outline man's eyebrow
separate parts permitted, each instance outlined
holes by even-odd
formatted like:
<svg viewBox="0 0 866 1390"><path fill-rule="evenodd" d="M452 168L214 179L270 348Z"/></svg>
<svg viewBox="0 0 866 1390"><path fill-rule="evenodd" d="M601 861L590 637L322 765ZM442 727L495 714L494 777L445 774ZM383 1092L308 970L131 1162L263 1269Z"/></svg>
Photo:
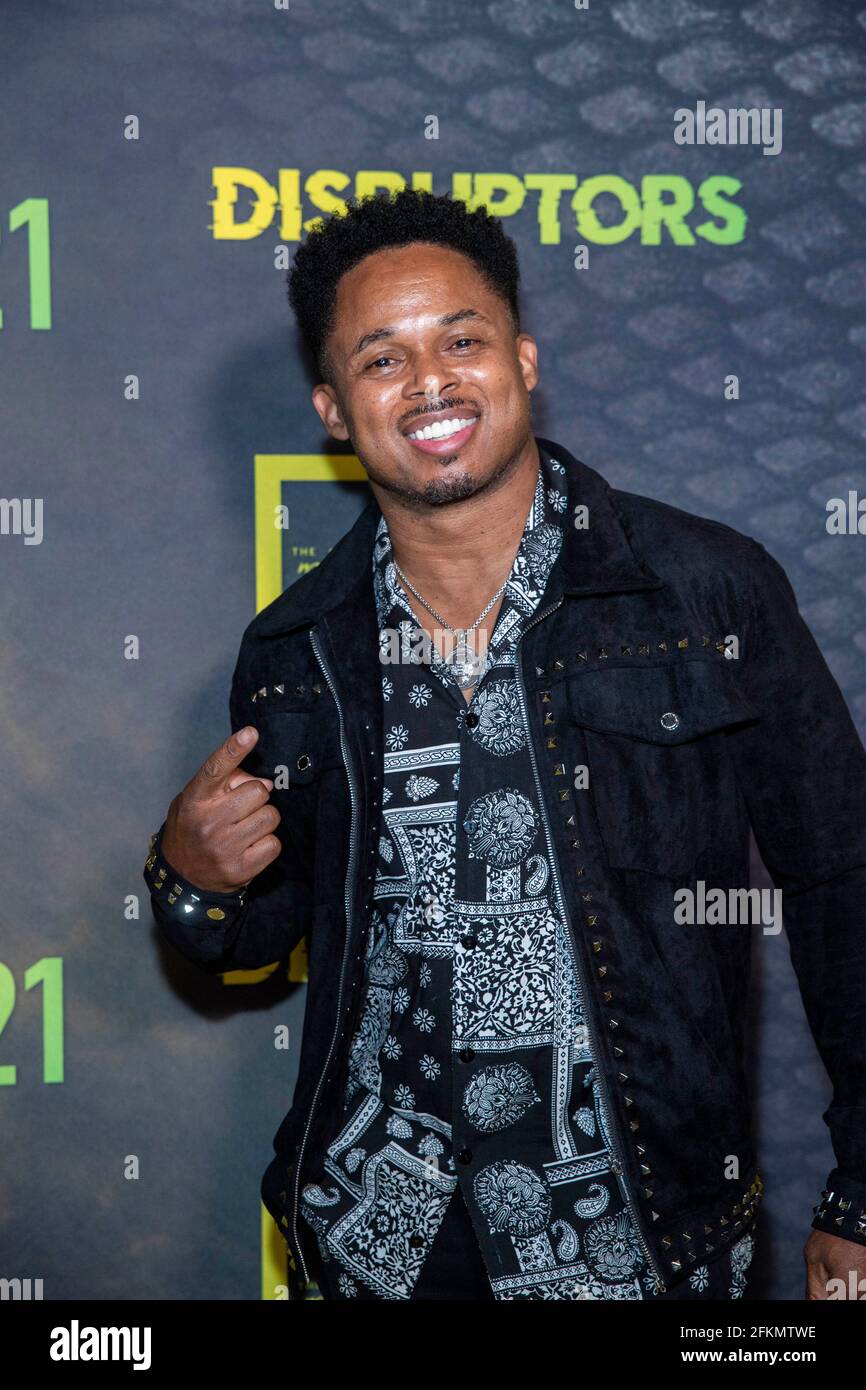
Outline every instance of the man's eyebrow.
<svg viewBox="0 0 866 1390"><path fill-rule="evenodd" d="M442 317L439 321L440 325L447 326L451 324L462 320L469 319L476 320L482 322L489 323L490 321L483 313L471 308L466 308Z"/></svg>
<svg viewBox="0 0 866 1390"><path fill-rule="evenodd" d="M394 336L398 330L392 327L382 327L363 335L358 341L351 353L350 358L356 356L372 344L383 339ZM438 326L449 326L457 322L468 320L474 320L485 323L490 323L489 319L481 312L471 308L464 308L441 317L438 321Z"/></svg>

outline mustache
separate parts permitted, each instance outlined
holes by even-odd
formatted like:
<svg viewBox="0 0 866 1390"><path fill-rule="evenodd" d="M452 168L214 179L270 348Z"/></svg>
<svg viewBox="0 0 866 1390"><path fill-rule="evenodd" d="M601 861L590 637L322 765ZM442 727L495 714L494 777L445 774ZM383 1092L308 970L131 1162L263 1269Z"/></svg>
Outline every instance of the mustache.
<svg viewBox="0 0 866 1390"><path fill-rule="evenodd" d="M427 414L466 407L477 411L478 407L472 402L462 397L456 396L444 396L435 401L426 403L418 408L403 419L400 427L402 428Z"/></svg>

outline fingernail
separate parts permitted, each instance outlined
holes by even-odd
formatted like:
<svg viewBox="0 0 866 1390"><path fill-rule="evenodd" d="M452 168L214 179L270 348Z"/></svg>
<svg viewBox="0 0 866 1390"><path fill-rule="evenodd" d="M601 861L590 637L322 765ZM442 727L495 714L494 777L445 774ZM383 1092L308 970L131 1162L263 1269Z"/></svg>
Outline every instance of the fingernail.
<svg viewBox="0 0 866 1390"><path fill-rule="evenodd" d="M240 730L237 736L238 740L241 744L247 744L251 742L254 734L254 729L250 726L246 726Z"/></svg>

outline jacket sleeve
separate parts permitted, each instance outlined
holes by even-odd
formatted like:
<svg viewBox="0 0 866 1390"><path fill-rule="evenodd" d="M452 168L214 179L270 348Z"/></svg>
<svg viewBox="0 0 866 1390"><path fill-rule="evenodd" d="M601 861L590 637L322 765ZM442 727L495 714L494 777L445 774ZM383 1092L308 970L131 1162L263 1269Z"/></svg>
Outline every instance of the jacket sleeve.
<svg viewBox="0 0 866 1390"><path fill-rule="evenodd" d="M835 1161L811 1225L866 1245L866 755L840 690L799 610L785 569L758 543L751 575L751 599L745 604L739 675L746 693L760 711L760 721L733 735L739 775L758 848L776 887L782 890L783 914L791 955L811 1032L832 1084L832 1100L822 1117L829 1127Z"/></svg>
<svg viewBox="0 0 866 1390"><path fill-rule="evenodd" d="M158 850L162 827L152 839L144 876L150 890L154 918L165 936L177 950L204 970L215 973L239 969L255 969L286 958L306 934L312 919L312 897L308 880L283 823L275 830L281 842L281 854L263 871L253 879L244 893L229 895L205 892L176 874ZM248 659L252 640L249 627L244 635L233 676L229 704L231 731L236 732L246 724L255 724L255 706L249 699Z"/></svg>

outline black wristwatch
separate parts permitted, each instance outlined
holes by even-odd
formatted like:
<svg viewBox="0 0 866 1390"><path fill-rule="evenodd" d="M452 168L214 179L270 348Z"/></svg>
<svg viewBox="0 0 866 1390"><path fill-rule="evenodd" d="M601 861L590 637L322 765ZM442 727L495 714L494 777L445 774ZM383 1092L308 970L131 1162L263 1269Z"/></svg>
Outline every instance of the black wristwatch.
<svg viewBox="0 0 866 1390"><path fill-rule="evenodd" d="M225 894L202 889L180 875L165 858L161 850L161 838L165 827L165 822L150 838L149 851L143 873L153 898L166 915L179 922L207 925L225 924L234 919L247 903L247 889L243 888L234 893Z"/></svg>

